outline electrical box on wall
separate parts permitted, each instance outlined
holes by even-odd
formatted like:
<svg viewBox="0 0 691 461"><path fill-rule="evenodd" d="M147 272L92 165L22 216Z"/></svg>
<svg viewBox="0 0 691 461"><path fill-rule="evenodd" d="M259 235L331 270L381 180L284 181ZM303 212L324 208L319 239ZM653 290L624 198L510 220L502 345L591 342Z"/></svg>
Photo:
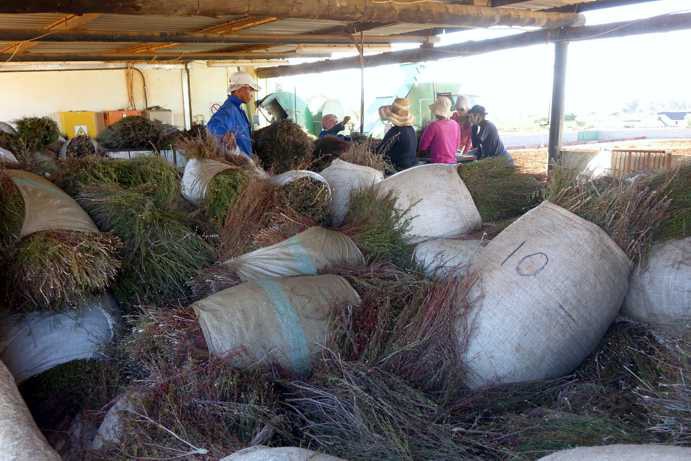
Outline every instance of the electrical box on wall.
<svg viewBox="0 0 691 461"><path fill-rule="evenodd" d="M86 135L93 138L97 136L105 127L103 114L99 112L85 111L70 111L68 112L58 112L58 118L61 131L69 138L81 135Z"/></svg>

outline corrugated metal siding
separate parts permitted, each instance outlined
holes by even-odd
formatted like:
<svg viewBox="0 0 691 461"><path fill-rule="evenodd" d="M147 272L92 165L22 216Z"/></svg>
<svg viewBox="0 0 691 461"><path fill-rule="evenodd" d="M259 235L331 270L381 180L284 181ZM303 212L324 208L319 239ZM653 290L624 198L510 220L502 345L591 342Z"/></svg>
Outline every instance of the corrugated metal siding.
<svg viewBox="0 0 691 461"><path fill-rule="evenodd" d="M43 29L59 19L66 16L65 14L47 13L38 13L34 14L0 14L0 29Z"/></svg>
<svg viewBox="0 0 691 461"><path fill-rule="evenodd" d="M97 32L156 32L169 33L197 31L207 27L225 22L216 18L204 17L153 16L122 15L106 14L97 18L88 24L85 30Z"/></svg>
<svg viewBox="0 0 691 461"><path fill-rule="evenodd" d="M313 32L332 27L348 25L347 23L338 21L301 19L284 19L238 32L240 35L245 34L297 34Z"/></svg>

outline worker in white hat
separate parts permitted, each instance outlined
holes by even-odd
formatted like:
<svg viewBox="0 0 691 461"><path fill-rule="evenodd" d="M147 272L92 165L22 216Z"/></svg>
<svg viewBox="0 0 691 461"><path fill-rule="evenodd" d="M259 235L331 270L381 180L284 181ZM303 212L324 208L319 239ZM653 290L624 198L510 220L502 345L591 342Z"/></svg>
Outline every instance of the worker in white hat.
<svg viewBox="0 0 691 461"><path fill-rule="evenodd" d="M245 112L241 107L242 103L246 104L250 102L254 94L259 88L255 80L247 72L237 72L231 75L228 90L228 98L218 110L211 118L207 126L207 130L212 134L220 138L224 138L229 134L233 134L239 150L248 156L252 156L252 151L251 124Z"/></svg>

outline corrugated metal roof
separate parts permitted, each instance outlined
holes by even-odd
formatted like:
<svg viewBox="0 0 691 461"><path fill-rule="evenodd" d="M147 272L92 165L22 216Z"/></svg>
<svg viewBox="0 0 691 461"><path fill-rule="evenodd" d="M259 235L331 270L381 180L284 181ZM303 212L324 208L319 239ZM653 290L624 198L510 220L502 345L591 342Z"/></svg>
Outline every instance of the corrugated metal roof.
<svg viewBox="0 0 691 461"><path fill-rule="evenodd" d="M85 29L88 31L99 32L156 32L169 33L197 31L207 27L225 22L216 18L204 17L164 16L158 16L154 15L148 16L105 14L100 16L88 24Z"/></svg>
<svg viewBox="0 0 691 461"><path fill-rule="evenodd" d="M65 14L47 13L38 13L34 14L0 14L0 29L43 29L61 18L66 16Z"/></svg>
<svg viewBox="0 0 691 461"><path fill-rule="evenodd" d="M241 31L237 34L297 34L313 32L323 29L334 27L347 25L347 23L338 21L324 20L296 19L284 19Z"/></svg>
<svg viewBox="0 0 691 461"><path fill-rule="evenodd" d="M222 44L224 43L217 44L213 44L205 43L201 44L187 43L183 43L185 44L180 44L174 47L166 48L159 50L163 53L173 53L178 52L182 53L195 52L203 52L222 49L227 49L238 45L242 46L242 44Z"/></svg>
<svg viewBox="0 0 691 461"><path fill-rule="evenodd" d="M31 49L31 53L47 53L64 54L90 52L96 52L109 51L132 46L132 43L118 42L101 43L91 42L38 42Z"/></svg>

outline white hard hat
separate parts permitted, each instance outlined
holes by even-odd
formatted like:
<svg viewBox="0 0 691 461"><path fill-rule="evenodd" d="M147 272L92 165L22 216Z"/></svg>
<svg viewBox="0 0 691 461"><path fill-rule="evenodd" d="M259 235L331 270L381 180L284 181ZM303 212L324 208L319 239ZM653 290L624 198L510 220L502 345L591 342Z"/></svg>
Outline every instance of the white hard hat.
<svg viewBox="0 0 691 461"><path fill-rule="evenodd" d="M240 72L233 73L230 78L230 82L228 90L228 94L244 86L248 86L252 88L256 91L260 89L256 82L251 75L245 72Z"/></svg>

